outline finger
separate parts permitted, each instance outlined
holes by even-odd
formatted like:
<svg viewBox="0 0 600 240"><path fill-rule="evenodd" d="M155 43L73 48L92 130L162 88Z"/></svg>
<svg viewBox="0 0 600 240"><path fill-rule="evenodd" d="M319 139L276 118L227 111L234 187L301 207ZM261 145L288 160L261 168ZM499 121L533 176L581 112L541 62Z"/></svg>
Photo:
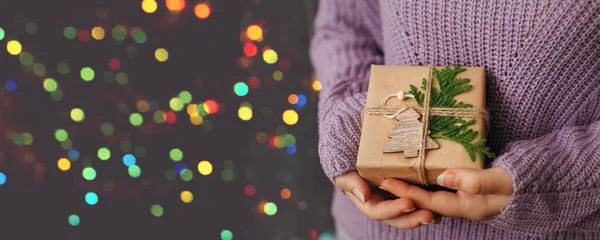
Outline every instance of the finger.
<svg viewBox="0 0 600 240"><path fill-rule="evenodd" d="M438 176L438 185L475 194L496 194L511 195L513 190L512 185L512 180L508 172L502 167L496 167L484 170L462 169L451 169L447 170Z"/></svg>
<svg viewBox="0 0 600 240"><path fill-rule="evenodd" d="M465 206L461 201L460 197L456 194L445 191L431 192L425 190L421 188L396 179L386 179L382 182L381 187L393 194L399 197L413 200L416 207L425 209L450 217L464 217L463 210Z"/></svg>
<svg viewBox="0 0 600 240"><path fill-rule="evenodd" d="M405 214L389 220L384 221L391 226L398 228L406 229L411 228L415 228L421 226L428 225L434 223L435 219L434 214L428 210L421 209L415 211L411 213Z"/></svg>
<svg viewBox="0 0 600 240"><path fill-rule="evenodd" d="M371 194L368 183L354 171L351 171L339 176L335 178L336 185L341 189L346 192L351 193L364 205L370 198Z"/></svg>
<svg viewBox="0 0 600 240"><path fill-rule="evenodd" d="M410 212L414 211L415 209L413 201L407 198L401 198L393 200L384 200L381 196L374 194L369 200L366 204L362 204L358 198L349 192L345 192L347 196L356 206L361 212L370 218L378 221L391 219Z"/></svg>

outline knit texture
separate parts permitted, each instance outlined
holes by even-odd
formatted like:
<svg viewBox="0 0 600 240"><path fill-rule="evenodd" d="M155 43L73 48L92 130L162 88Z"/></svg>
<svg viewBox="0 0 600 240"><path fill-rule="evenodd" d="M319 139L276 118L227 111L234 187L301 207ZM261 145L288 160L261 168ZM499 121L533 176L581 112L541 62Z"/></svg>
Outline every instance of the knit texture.
<svg viewBox="0 0 600 240"><path fill-rule="evenodd" d="M311 49L311 58L318 78L323 84L319 104L319 154L325 174L333 181L336 176L355 169L361 129L360 112L364 108L370 64L403 65L443 65L484 66L487 71L487 106L492 121L487 143L499 156L491 165L505 167L513 179L515 193L510 198L508 207L496 218L482 222L445 218L442 224L407 230L397 229L364 216L340 191L335 191L332 210L335 219L353 239L516 239L532 237L559 239L600 238L600 1L553 0L321 0L319 6Z"/></svg>

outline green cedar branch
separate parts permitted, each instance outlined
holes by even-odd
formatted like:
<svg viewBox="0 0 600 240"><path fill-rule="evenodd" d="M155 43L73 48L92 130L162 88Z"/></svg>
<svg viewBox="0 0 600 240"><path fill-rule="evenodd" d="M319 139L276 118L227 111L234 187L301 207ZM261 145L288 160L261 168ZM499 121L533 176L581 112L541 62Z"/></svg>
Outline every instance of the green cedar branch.
<svg viewBox="0 0 600 240"><path fill-rule="evenodd" d="M492 159L497 156L489 150L491 149L485 146L486 139L481 139L473 142L479 132L468 127L476 123L476 119L465 120L452 116L439 116L435 115L430 117L429 127L430 133L430 137L434 139L438 138L450 140L461 144L466 150L472 161L476 161L476 155L483 159L484 155ZM473 108L471 104L460 102L454 99L455 96L468 91L472 89L472 85L469 84L470 80L466 78L458 78L457 75L467 69L459 66L454 66L453 68L447 67L440 70L433 68L432 70L434 78L438 81L439 89L432 86L430 94L430 107L449 108ZM422 108L425 95L423 92L413 85L410 85L410 89L409 93L413 95L418 103ZM426 91L427 87L427 79L423 78L421 89Z"/></svg>

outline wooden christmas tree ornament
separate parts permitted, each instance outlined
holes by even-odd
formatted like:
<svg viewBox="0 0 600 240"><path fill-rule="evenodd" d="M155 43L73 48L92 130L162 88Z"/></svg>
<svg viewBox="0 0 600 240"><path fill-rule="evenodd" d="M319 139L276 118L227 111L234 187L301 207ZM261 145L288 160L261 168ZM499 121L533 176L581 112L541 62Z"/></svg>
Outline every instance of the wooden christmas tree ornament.
<svg viewBox="0 0 600 240"><path fill-rule="evenodd" d="M406 109L397 114L395 118L398 122L389 134L390 142L384 147L383 152L388 153L403 152L405 158L410 158L417 157L418 155L421 144L422 128L422 124L419 120L420 116L413 108L407 108ZM426 140L426 149L436 149L440 147L435 141L428 136Z"/></svg>

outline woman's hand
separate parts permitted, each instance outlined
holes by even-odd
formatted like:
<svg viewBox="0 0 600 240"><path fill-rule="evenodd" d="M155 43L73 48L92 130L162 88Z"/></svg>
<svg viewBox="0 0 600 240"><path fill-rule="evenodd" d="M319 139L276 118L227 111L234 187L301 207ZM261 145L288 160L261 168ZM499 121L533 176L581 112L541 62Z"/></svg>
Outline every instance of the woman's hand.
<svg viewBox="0 0 600 240"><path fill-rule="evenodd" d="M407 198L400 198L392 200L385 200L377 194L371 192L368 183L361 177L357 173L352 171L339 176L335 178L336 185L343 190L346 195L356 206L364 214L374 220L380 221L384 221L390 225L399 228L413 228L433 223L435 220L434 215L431 211L422 209L416 210L414 202Z"/></svg>
<svg viewBox="0 0 600 240"><path fill-rule="evenodd" d="M507 204L509 199L513 192L513 185L512 180L508 172L503 167L496 167L482 170L458 169L450 169L446 171L438 177L438 185L457 190L456 194L446 191L430 192L397 179L386 179L381 183L381 188L399 197L413 200L417 208L424 209L449 217L456 217L467 218L473 220L486 220L498 215Z"/></svg>

